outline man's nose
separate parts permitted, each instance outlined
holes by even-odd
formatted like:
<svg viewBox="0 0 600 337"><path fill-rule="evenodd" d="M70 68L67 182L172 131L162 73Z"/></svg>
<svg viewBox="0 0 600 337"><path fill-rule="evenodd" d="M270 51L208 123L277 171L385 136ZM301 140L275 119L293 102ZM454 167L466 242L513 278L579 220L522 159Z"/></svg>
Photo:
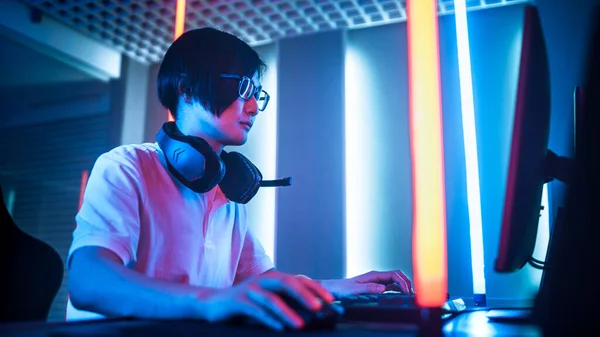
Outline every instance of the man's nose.
<svg viewBox="0 0 600 337"><path fill-rule="evenodd" d="M246 101L244 107L247 113L251 115L257 115L258 113L258 105L255 97L251 97L250 99Z"/></svg>

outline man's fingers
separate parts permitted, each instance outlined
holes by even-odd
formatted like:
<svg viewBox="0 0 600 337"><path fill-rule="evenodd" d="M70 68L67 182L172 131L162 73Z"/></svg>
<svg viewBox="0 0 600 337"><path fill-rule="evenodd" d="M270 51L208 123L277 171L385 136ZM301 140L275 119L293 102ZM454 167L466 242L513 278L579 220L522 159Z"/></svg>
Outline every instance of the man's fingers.
<svg viewBox="0 0 600 337"><path fill-rule="evenodd" d="M280 331L284 329L284 325L270 313L259 305L255 304L251 302L242 302L238 308L239 313L252 319L274 330Z"/></svg>
<svg viewBox="0 0 600 337"><path fill-rule="evenodd" d="M298 280L305 286L312 291L315 295L323 300L327 303L331 303L334 299L333 295L326 289L316 282L308 278L304 277L298 277Z"/></svg>
<svg viewBox="0 0 600 337"><path fill-rule="evenodd" d="M411 280L400 270L396 270L394 271L381 272L373 271L359 276L355 278L356 281L362 283L376 283L387 284L396 283L401 289L403 293L409 294L413 293Z"/></svg>
<svg viewBox="0 0 600 337"><path fill-rule="evenodd" d="M275 292L280 293L285 296L288 296L297 301L307 309L315 311L321 308L321 302L310 289L305 286L304 282L299 279L292 276L279 276L281 277L265 278L260 281L260 286L265 289Z"/></svg>
<svg viewBox="0 0 600 337"><path fill-rule="evenodd" d="M375 283L356 283L354 287L352 288L350 292L352 295L367 294L379 294L385 291L386 287L386 286L381 284Z"/></svg>
<svg viewBox="0 0 600 337"><path fill-rule="evenodd" d="M279 321L283 322L287 325L294 328L299 328L303 327L305 323L299 315L283 301L280 297L273 293L257 287L248 291L248 298L260 307L263 311L265 310L273 316Z"/></svg>
<svg viewBox="0 0 600 337"><path fill-rule="evenodd" d="M385 284L389 284L395 282L394 276L395 272L384 272L372 271L354 278L357 282L362 283L367 283L371 282Z"/></svg>
<svg viewBox="0 0 600 337"><path fill-rule="evenodd" d="M414 292L412 288L412 284L410 280L402 271L398 270L394 271L392 276L394 280L394 282L398 284L401 288L403 293L407 294L411 294Z"/></svg>

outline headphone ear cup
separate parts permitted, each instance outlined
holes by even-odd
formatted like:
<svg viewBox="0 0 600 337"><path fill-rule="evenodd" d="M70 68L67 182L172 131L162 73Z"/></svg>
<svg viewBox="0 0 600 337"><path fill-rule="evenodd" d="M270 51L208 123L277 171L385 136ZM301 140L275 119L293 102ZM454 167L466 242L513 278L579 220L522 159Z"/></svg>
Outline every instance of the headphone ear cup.
<svg viewBox="0 0 600 337"><path fill-rule="evenodd" d="M218 185L225 175L226 171L225 165L219 156L206 141L198 137L188 136L182 134L174 122L168 122L163 124L157 135L157 142L164 154L169 172L180 182L195 192L200 193L206 193Z"/></svg>
<svg viewBox="0 0 600 337"><path fill-rule="evenodd" d="M226 166L220 157L204 139L196 137L192 137L191 144L197 151L200 147L202 150L202 154L205 158L204 163L204 176L200 179L191 182L190 188L198 193L205 193L211 190L219 184L226 175Z"/></svg>
<svg viewBox="0 0 600 337"><path fill-rule="evenodd" d="M259 189L263 177L260 171L248 158L237 152L232 152L228 153L222 150L221 157L227 169L226 173L219 185L222 191L229 200L239 203L246 204L255 196Z"/></svg>

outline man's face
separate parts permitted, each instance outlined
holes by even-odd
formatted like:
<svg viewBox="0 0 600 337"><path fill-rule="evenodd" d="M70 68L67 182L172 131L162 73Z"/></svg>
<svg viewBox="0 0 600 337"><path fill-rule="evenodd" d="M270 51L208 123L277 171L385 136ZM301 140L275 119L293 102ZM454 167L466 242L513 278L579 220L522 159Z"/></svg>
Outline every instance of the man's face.
<svg viewBox="0 0 600 337"><path fill-rule="evenodd" d="M222 146L233 145L243 145L247 140L248 134L258 113L258 105L256 100L253 96L248 100L238 97L230 106L225 109L219 117L213 115L209 113L205 114L201 122L201 128L204 132L207 141L213 140L218 145ZM253 84L258 87L262 86L257 72L252 78Z"/></svg>

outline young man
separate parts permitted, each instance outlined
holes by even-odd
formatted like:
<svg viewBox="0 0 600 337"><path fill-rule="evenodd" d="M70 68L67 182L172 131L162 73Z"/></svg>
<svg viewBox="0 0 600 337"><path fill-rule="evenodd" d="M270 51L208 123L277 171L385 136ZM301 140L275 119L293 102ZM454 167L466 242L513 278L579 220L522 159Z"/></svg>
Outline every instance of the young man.
<svg viewBox="0 0 600 337"><path fill-rule="evenodd" d="M272 328L302 327L304 322L278 295L290 295L311 310L317 310L336 295L383 292L388 284L398 284L406 293L411 291L410 280L400 271L370 273L346 280L314 281L306 277L288 275L275 271L272 262L248 228L245 204L254 195L250 191L260 176L248 159L223 152L223 146L244 144L257 114L266 107L270 96L261 89L260 78L266 67L253 48L234 36L214 29L204 28L186 32L171 45L162 61L157 80L158 95L162 105L174 115L176 122L165 123L157 137L158 143L120 146L99 157L95 164L86 188L83 205L76 217L77 225L68 257L70 298L67 310L67 319L76 319L109 316L132 316L148 318L196 318L215 322L241 315L249 316Z"/></svg>

